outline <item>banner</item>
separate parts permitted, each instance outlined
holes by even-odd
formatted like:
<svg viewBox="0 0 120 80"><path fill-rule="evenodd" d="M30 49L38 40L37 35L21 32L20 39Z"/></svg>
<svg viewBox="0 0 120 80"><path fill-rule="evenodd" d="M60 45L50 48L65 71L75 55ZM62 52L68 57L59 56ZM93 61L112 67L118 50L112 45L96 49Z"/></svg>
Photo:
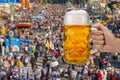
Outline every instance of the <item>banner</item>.
<svg viewBox="0 0 120 80"><path fill-rule="evenodd" d="M10 40L9 38L6 38L5 44L6 48L6 52L4 53L8 54L9 52Z"/></svg>
<svg viewBox="0 0 120 80"><path fill-rule="evenodd" d="M12 47L12 51L15 52L19 52L20 50L20 40L21 39L17 38L14 37L11 41Z"/></svg>
<svg viewBox="0 0 120 80"><path fill-rule="evenodd" d="M18 36L13 36L12 40L11 38L10 40L10 35L9 37L7 34L5 43L6 49L6 54L9 54L9 52L13 52L13 53L21 51L20 50L20 37Z"/></svg>

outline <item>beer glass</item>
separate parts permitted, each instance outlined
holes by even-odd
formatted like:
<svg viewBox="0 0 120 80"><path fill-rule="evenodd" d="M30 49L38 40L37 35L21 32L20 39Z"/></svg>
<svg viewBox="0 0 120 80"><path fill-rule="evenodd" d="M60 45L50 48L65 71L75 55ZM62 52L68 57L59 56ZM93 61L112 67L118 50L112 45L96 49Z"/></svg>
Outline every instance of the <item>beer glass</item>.
<svg viewBox="0 0 120 80"><path fill-rule="evenodd" d="M64 46L64 58L65 62L69 63L70 64L82 64L86 62L87 61L90 54L90 50L89 46L90 48L89 41L90 27L89 20L89 16L87 12L83 10L73 10L68 12L67 12L64 17L64 44L63 42Z"/></svg>

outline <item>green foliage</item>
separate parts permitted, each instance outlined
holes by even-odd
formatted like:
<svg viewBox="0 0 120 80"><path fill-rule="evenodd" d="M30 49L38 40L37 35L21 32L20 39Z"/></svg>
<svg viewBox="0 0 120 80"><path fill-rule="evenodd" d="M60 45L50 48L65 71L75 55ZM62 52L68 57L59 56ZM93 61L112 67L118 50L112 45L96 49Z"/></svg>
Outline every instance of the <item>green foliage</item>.
<svg viewBox="0 0 120 80"><path fill-rule="evenodd" d="M88 2L90 0L71 0L72 3L80 4L84 4Z"/></svg>

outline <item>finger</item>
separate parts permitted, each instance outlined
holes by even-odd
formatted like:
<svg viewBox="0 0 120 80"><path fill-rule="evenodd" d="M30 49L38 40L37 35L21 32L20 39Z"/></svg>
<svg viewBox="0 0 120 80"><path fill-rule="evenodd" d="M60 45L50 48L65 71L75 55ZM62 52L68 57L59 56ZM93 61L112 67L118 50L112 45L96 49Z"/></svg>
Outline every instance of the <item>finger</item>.
<svg viewBox="0 0 120 80"><path fill-rule="evenodd" d="M91 36L94 35L98 36L103 35L103 32L101 31L93 30L95 31L91 31Z"/></svg>
<svg viewBox="0 0 120 80"><path fill-rule="evenodd" d="M104 43L104 41L103 40L99 41L101 40L97 41L99 40L93 40L93 44L96 45L103 45Z"/></svg>
<svg viewBox="0 0 120 80"><path fill-rule="evenodd" d="M95 36L95 35L90 37L94 40L99 40L97 41L102 40L104 39L103 35L97 36Z"/></svg>
<svg viewBox="0 0 120 80"><path fill-rule="evenodd" d="M94 28L99 29L100 25L101 24L95 24L91 26Z"/></svg>
<svg viewBox="0 0 120 80"><path fill-rule="evenodd" d="M93 48L99 50L101 50L103 46L104 45L93 45Z"/></svg>

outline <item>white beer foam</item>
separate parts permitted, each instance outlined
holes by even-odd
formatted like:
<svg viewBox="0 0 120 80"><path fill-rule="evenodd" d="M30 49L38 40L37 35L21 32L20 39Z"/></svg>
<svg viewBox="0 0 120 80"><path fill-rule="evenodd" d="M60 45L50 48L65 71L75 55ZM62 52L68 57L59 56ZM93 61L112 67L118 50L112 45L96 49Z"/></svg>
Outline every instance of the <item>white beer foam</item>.
<svg viewBox="0 0 120 80"><path fill-rule="evenodd" d="M89 17L88 13L84 10L74 10L67 12L64 17L64 24L89 24Z"/></svg>

